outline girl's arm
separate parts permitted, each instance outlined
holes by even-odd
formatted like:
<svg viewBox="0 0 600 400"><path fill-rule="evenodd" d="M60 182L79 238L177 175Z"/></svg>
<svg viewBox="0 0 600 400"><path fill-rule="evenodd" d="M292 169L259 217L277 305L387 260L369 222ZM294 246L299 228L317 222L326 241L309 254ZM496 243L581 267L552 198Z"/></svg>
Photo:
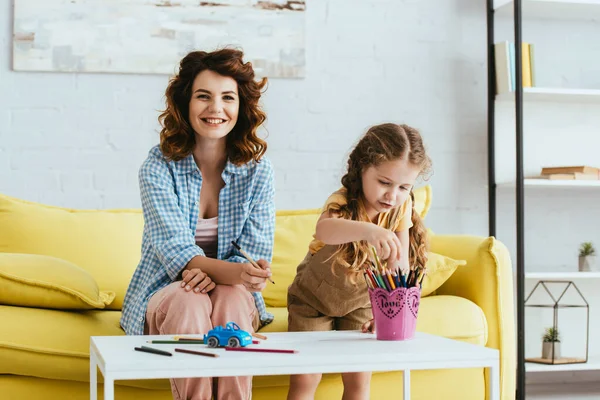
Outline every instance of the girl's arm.
<svg viewBox="0 0 600 400"><path fill-rule="evenodd" d="M391 231L370 222L357 221L340 218L331 217L328 212L324 212L317 223L316 229L315 238L328 245L337 245L357 241L365 241L374 246L377 253L380 258L389 262L400 258L401 250L401 244L397 236Z"/></svg>
<svg viewBox="0 0 600 400"><path fill-rule="evenodd" d="M370 225L375 225L371 223L359 221L349 220L341 218L337 218L330 216L329 212L324 212L319 219L316 226L315 238L320 241L328 245L338 245L356 241L367 240L367 236L369 231Z"/></svg>

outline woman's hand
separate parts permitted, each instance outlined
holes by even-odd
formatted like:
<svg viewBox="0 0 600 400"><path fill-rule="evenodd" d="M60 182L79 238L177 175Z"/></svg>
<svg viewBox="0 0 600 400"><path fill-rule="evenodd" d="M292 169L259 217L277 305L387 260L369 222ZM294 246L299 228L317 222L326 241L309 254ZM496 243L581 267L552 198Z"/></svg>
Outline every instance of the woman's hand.
<svg viewBox="0 0 600 400"><path fill-rule="evenodd" d="M382 260L387 260L389 264L394 263L400 260L401 252L401 244L396 234L390 230L381 227L372 223L366 223L365 228L366 228L365 239L368 243L374 246L378 256Z"/></svg>
<svg viewBox="0 0 600 400"><path fill-rule="evenodd" d="M362 328L362 332L365 333L375 333L375 327L374 320L372 319L363 324Z"/></svg>
<svg viewBox="0 0 600 400"><path fill-rule="evenodd" d="M250 263L243 263L242 268L241 277L242 283L248 291L253 292L259 292L263 290L266 286L266 279L271 276L270 263L265 260L261 259L256 262L262 268L258 269Z"/></svg>
<svg viewBox="0 0 600 400"><path fill-rule="evenodd" d="M181 287L188 291L192 290L196 293L207 293L214 289L216 285L215 284L208 275L203 272L199 269L195 268L196 269L184 270L182 274L183 279L181 285Z"/></svg>

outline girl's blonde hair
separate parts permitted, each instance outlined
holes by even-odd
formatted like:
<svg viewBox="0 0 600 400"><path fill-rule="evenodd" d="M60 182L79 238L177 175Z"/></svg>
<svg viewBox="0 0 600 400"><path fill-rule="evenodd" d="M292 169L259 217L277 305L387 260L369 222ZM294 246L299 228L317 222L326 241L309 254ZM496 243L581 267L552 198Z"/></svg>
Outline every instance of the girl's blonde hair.
<svg viewBox="0 0 600 400"><path fill-rule="evenodd" d="M409 162L420 170L420 176L428 175L431 167L431 159L427 156L419 130L403 124L387 123L371 127L359 141L349 156L346 174L342 177L341 182L345 190L346 204L329 203L327 210L332 215L350 220L368 221L368 217L363 203L364 199L362 189L362 172L372 166L377 166L384 162L407 158ZM409 263L410 267L424 268L427 260L427 233L421 219L414 206L414 196L411 190L410 194L413 206L411 218L413 225L410 229ZM356 272L366 263L371 254L368 243L364 241L342 244L332 256L333 261L332 268L338 265L348 268L350 272ZM384 228L392 230L396 223L401 204L396 209L392 210Z"/></svg>

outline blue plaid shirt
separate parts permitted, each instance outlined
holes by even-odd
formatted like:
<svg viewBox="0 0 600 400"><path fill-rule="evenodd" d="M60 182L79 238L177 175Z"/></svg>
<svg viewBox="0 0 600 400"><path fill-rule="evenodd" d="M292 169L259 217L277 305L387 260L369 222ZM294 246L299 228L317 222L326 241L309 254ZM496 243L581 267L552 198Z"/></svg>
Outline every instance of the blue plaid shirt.
<svg viewBox="0 0 600 400"><path fill-rule="evenodd" d="M145 315L149 298L155 293L177 279L179 274L194 256L204 256L204 251L195 244L195 231L199 215L199 202L202 177L192 155L176 162L166 162L158 146L150 150L149 155L140 168L139 177L144 223L141 260L131 280L124 301L121 320L121 325L128 335L143 335ZM274 237L275 214L274 197L274 175L270 161L264 156L259 164L253 161L238 167L228 161L222 175L225 185L219 195L218 236L218 259L239 263L248 262L232 247L231 240L235 241L256 260L263 259L271 262ZM262 325L272 322L273 315L268 313L261 293L252 292Z"/></svg>

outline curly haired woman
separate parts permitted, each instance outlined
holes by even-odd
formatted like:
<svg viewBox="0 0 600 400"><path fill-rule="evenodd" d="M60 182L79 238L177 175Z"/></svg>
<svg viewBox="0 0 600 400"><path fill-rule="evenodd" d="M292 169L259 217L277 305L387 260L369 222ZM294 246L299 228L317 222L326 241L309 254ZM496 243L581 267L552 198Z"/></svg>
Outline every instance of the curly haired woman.
<svg viewBox="0 0 600 400"><path fill-rule="evenodd" d="M212 52L193 51L181 60L178 74L171 79L166 90L166 108L159 118L162 127L159 145L151 149L139 172L139 178L144 224L141 260L131 280L124 302L121 324L128 335L155 334L201 334L233 320L243 329L252 332L274 319L267 311L261 293L271 275L270 266L274 236L275 211L274 202L274 174L269 160L264 156L267 146L257 135L257 130L266 118L258 103L267 79L257 81L251 64L243 61L243 52L231 49L224 49ZM215 379L207 378L170 379L174 399L247 399L251 397L252 377L231 377ZM256 268L233 249L232 240L258 261L261 269Z"/></svg>

